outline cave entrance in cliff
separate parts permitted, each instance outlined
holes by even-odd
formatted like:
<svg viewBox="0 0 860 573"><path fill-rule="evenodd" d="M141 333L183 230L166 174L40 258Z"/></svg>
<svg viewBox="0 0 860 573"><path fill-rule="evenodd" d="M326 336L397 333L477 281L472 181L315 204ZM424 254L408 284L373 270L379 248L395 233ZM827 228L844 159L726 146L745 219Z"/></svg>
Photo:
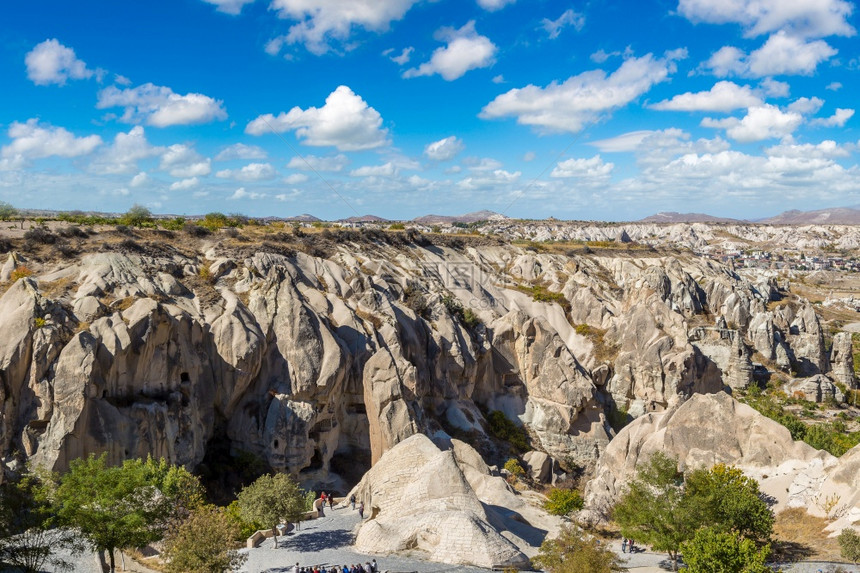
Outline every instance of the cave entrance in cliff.
<svg viewBox="0 0 860 573"><path fill-rule="evenodd" d="M309 473L323 468L323 460L322 455L319 449L315 449L309 465L301 470L301 473Z"/></svg>
<svg viewBox="0 0 860 573"><path fill-rule="evenodd" d="M180 382L182 383L186 383L190 382L190 377L188 372L182 372L180 375Z"/></svg>

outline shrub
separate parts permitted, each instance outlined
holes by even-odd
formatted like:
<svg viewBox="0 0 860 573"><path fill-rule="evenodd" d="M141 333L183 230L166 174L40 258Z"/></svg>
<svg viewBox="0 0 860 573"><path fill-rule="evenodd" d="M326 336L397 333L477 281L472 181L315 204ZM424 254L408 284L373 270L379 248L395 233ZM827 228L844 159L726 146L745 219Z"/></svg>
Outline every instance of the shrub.
<svg viewBox="0 0 860 573"><path fill-rule="evenodd" d="M476 313L470 309L464 309L463 305L455 298L451 295L447 295L442 297L441 301L451 315L456 318L465 326L470 329L473 329L482 323Z"/></svg>
<svg viewBox="0 0 860 573"><path fill-rule="evenodd" d="M498 439L506 441L512 446L515 451L524 452L529 449L529 441L528 434L525 429L507 418L503 412L496 410L491 412L487 415L488 429L491 434Z"/></svg>
<svg viewBox="0 0 860 573"><path fill-rule="evenodd" d="M768 573L773 570L764 564L770 553L770 547L768 543L759 549L753 540L745 538L734 531L724 532L708 527L697 530L692 539L682 544L682 551L685 563L688 567L681 570L691 573L716 573L724 571L736 571L746 573Z"/></svg>
<svg viewBox="0 0 860 573"><path fill-rule="evenodd" d="M548 498L544 503L544 508L550 513L554 515L563 516L567 515L574 511L582 509L584 505L584 502L579 491L574 489L568 489L554 488L548 493Z"/></svg>
<svg viewBox="0 0 860 573"><path fill-rule="evenodd" d="M505 462L504 467L509 473L516 477L520 477L525 475L525 470L516 458L510 458Z"/></svg>
<svg viewBox="0 0 860 573"><path fill-rule="evenodd" d="M430 316L430 308L419 286L415 284L409 284L404 290L404 303L419 316L428 320Z"/></svg>
<svg viewBox="0 0 860 573"><path fill-rule="evenodd" d="M187 234L193 237L202 237L207 236L212 232L208 229L200 226L194 223L189 222L184 224L183 229Z"/></svg>
<svg viewBox="0 0 860 573"><path fill-rule="evenodd" d="M170 529L164 539L164 547L163 556L165 564L165 570L169 573L222 573L226 570L233 571L242 566L247 559L247 554L241 554L233 547L238 528L225 511L214 506L204 506L192 512L187 519Z"/></svg>
<svg viewBox="0 0 860 573"><path fill-rule="evenodd" d="M166 219L159 222L163 229L174 231L178 231L183 229L185 225L186 221L184 217L177 217L170 219Z"/></svg>
<svg viewBox="0 0 860 573"><path fill-rule="evenodd" d="M26 266L22 265L14 269L11 274L10 278L12 282L17 282L19 279L31 276L34 272Z"/></svg>
<svg viewBox="0 0 860 573"><path fill-rule="evenodd" d="M857 532L850 528L844 528L838 537L838 541L840 546L841 556L846 559L855 563L860 562L860 536Z"/></svg>
<svg viewBox="0 0 860 573"><path fill-rule="evenodd" d="M53 244L57 241L57 236L50 232L46 227L39 226L27 231L24 235L24 239L30 243L49 244Z"/></svg>
<svg viewBox="0 0 860 573"><path fill-rule="evenodd" d="M537 556L533 560L534 564L549 573L609 573L625 571L620 558L607 544L601 544L597 538L587 535L576 526L565 526L556 538L544 541Z"/></svg>
<svg viewBox="0 0 860 573"><path fill-rule="evenodd" d="M121 217L123 224L137 227L152 226L153 222L152 215L149 209L141 205L135 204Z"/></svg>
<svg viewBox="0 0 860 573"><path fill-rule="evenodd" d="M404 230L405 228L405 224L401 223L397 222L399 223L393 223L389 226L389 230Z"/></svg>
<svg viewBox="0 0 860 573"><path fill-rule="evenodd" d="M34 320L34 325L36 329L42 328L46 326L46 321L44 318L40 317L36 317Z"/></svg>

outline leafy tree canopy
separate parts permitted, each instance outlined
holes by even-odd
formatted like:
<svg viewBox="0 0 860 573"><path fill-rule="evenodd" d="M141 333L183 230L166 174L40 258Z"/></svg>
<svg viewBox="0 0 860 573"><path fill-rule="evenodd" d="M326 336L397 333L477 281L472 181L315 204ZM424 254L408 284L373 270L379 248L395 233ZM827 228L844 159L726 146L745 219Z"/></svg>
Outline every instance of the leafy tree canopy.
<svg viewBox="0 0 860 573"><path fill-rule="evenodd" d="M532 561L536 565L549 573L609 573L627 571L622 565L619 556L606 545L602 545L595 537L587 537L583 534L582 530L575 526L570 526L562 529L557 538L544 541L537 556Z"/></svg>
<svg viewBox="0 0 860 573"><path fill-rule="evenodd" d="M165 536L162 555L167 573L222 573L240 568L247 558L247 554L240 554L235 548L235 540L238 533L236 524L219 508L209 505L203 505L194 510L188 518L172 527Z"/></svg>
<svg viewBox="0 0 860 573"><path fill-rule="evenodd" d="M682 544L682 550L686 567L681 570L690 573L769 573L773 570L766 566L765 562L770 552L770 545L759 548L753 540L744 537L736 531L722 531L712 527L706 527L698 530L692 539Z"/></svg>
<svg viewBox="0 0 860 573"><path fill-rule="evenodd" d="M242 519L249 523L255 522L263 524L267 527L273 527L282 522L290 522L300 520L303 513L307 510L305 493L298 485L292 477L286 474L263 475L240 492L237 499Z"/></svg>

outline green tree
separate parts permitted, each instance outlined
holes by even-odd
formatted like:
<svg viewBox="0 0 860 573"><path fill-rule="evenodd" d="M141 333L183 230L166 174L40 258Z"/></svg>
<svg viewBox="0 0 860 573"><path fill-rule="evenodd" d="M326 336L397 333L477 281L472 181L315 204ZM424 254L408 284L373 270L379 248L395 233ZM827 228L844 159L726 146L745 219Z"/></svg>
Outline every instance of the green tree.
<svg viewBox="0 0 860 573"><path fill-rule="evenodd" d="M135 204L123 215L122 220L123 224L139 227L143 227L152 222L152 216L151 211L147 208L138 204Z"/></svg>
<svg viewBox="0 0 860 573"><path fill-rule="evenodd" d="M292 477L286 474L277 474L262 476L242 490L237 497L241 518L248 523L256 522L272 528L283 522L295 522L300 520L307 509L306 504L306 493L298 485ZM274 543L277 544L277 536Z"/></svg>
<svg viewBox="0 0 860 573"><path fill-rule="evenodd" d="M773 531L774 515L762 497L757 481L744 475L740 469L722 464L717 464L709 470L700 469L690 472L686 477L685 494L699 524L717 528L722 531L732 530L759 543L764 543L769 539Z"/></svg>
<svg viewBox="0 0 860 573"><path fill-rule="evenodd" d="M46 564L63 570L67 565L62 559L52 554L52 550L59 546L73 546L73 534L61 531L49 532L50 505L46 496L47 489L44 483L36 476L26 473L13 479L0 484L0 570L5 563L26 573L38 573Z"/></svg>
<svg viewBox="0 0 860 573"><path fill-rule="evenodd" d="M838 540L842 557L855 563L860 562L860 536L857 532L850 528L843 529L838 537Z"/></svg>
<svg viewBox="0 0 860 573"><path fill-rule="evenodd" d="M183 470L172 470L162 462L136 460L127 460L119 467L108 467L106 453L99 457L91 456L71 462L69 471L61 477L55 496L57 522L78 529L93 550L109 552L110 572L115 572L114 550L142 546L161 538L164 530L178 511L192 504L186 501L184 481ZM169 490L175 488L173 496L165 494L163 489Z"/></svg>
<svg viewBox="0 0 860 573"><path fill-rule="evenodd" d="M759 548L753 540L746 538L735 531L722 531L712 527L706 527L698 530L692 539L682 544L682 551L686 567L682 571L693 573L768 573L773 570L766 566L765 562L770 553L770 544Z"/></svg>
<svg viewBox="0 0 860 573"><path fill-rule="evenodd" d="M569 514L573 511L583 509L584 502L579 491L575 489L554 488L548 494L548 498L544 503L544 508L550 513L555 515L564 516Z"/></svg>
<svg viewBox="0 0 860 573"><path fill-rule="evenodd" d="M678 471L677 461L658 451L649 458L648 462L638 470L637 475L615 507L613 513L614 519L621 527L622 535L651 546L654 550L667 552L673 564L673 570L677 570L677 559L683 542L692 538L698 525L695 515L684 493L682 473Z"/></svg>
<svg viewBox="0 0 860 573"><path fill-rule="evenodd" d="M19 212L15 207L8 203L4 201L0 201L0 220L4 220L6 221L14 219L19 216Z"/></svg>
<svg viewBox="0 0 860 573"><path fill-rule="evenodd" d="M235 548L238 533L236 525L221 509L210 505L203 505L194 510L186 519L170 529L165 536L162 555L167 573L221 573L231 571L240 568L247 558L247 554L240 554Z"/></svg>
<svg viewBox="0 0 860 573"><path fill-rule="evenodd" d="M534 564L549 573L610 573L628 570L622 566L619 556L606 545L593 537L585 537L581 529L575 526L565 526L556 538L547 540L542 543L538 555L532 560Z"/></svg>

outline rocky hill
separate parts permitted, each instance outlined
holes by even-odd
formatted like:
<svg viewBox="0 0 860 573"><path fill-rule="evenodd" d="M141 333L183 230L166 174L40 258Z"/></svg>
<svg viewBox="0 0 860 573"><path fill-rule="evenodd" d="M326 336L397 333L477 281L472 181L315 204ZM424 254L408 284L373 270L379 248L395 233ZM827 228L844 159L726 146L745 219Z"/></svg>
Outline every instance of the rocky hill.
<svg viewBox="0 0 860 573"><path fill-rule="evenodd" d="M6 465L30 460L60 471L75 457L107 451L112 462L152 453L195 469L213 448L253 453L274 469L299 473L305 482L332 486L354 481L392 446L413 434L465 436L491 457L494 443L487 435L486 413L497 410L529 429L534 447L575 464L592 465L615 435L610 419L662 410L692 394L746 386L752 378L751 351L756 350L782 367L809 375L831 371L822 329L813 308L802 300L768 311L768 302L783 296L772 282L753 284L712 260L639 249L584 252L536 252L493 239L344 230L294 235L263 228L195 237L182 232L62 229L4 241L7 259L2 271L0 363L0 452Z"/></svg>

